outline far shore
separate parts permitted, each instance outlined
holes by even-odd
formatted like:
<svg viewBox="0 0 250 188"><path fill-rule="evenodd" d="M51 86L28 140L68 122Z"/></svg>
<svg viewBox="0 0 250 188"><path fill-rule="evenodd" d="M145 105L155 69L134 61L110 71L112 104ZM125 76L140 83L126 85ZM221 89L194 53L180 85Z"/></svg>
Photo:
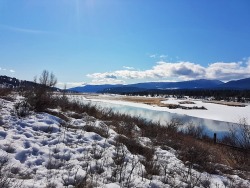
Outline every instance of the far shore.
<svg viewBox="0 0 250 188"><path fill-rule="evenodd" d="M164 103L161 101L165 101L169 99L165 98L159 97L151 97L131 96L111 95L93 94L84 94L84 96L88 99L103 99L105 98L107 100L115 100L120 99L118 100L130 102L139 103L155 106L171 108L172 109L181 108L185 109L185 106L181 106L184 104L196 104L191 100L185 100L181 101L177 104L171 103ZM230 106L235 107L245 107L246 105L246 104L238 102L217 101L215 100L202 100L203 103L214 103L214 104Z"/></svg>

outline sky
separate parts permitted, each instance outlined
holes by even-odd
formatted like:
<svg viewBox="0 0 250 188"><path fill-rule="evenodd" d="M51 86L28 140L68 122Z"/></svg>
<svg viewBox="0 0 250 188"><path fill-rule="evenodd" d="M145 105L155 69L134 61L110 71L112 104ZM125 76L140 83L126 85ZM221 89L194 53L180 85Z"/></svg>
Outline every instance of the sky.
<svg viewBox="0 0 250 188"><path fill-rule="evenodd" d="M39 76L44 69L54 73L58 80L58 87L63 88L65 84L68 88L85 84L125 84L154 81L178 81L198 79L217 79L226 81L250 77L250 0L244 0L132 0L19 0L0 0L0 75L5 75L24 80L33 80L35 76Z"/></svg>

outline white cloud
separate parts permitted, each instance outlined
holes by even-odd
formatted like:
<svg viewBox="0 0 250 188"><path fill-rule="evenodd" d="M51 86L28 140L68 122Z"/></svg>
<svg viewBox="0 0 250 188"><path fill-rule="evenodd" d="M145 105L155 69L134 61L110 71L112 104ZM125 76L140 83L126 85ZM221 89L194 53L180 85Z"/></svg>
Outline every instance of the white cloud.
<svg viewBox="0 0 250 188"><path fill-rule="evenodd" d="M112 85L117 84L124 84L125 82L126 81L116 79L108 78L102 78L100 79L94 79L88 84L95 85L110 84L114 84Z"/></svg>
<svg viewBox="0 0 250 188"><path fill-rule="evenodd" d="M209 78L215 78L227 81L227 80L238 79L243 78L250 77L250 60L247 60L249 61L245 63L241 62L233 62L229 63L219 62L211 64L210 64L206 70L206 77Z"/></svg>
<svg viewBox="0 0 250 188"><path fill-rule="evenodd" d="M148 56L151 58L152 58L162 59L160 60L165 59L169 56L168 55L162 54L160 55L156 54L152 54Z"/></svg>
<svg viewBox="0 0 250 188"><path fill-rule="evenodd" d="M157 56L157 54L152 54L148 57L152 58L156 58Z"/></svg>
<svg viewBox="0 0 250 188"><path fill-rule="evenodd" d="M131 70L136 69L134 67L124 66L122 67L125 69Z"/></svg>
<svg viewBox="0 0 250 188"><path fill-rule="evenodd" d="M160 59L164 59L168 57L167 55L160 55L159 57Z"/></svg>
<svg viewBox="0 0 250 188"><path fill-rule="evenodd" d="M150 80L155 79L160 80L158 79L169 80L182 80L203 79L201 78L208 79L218 79L224 81L228 81L234 79L239 79L243 78L250 77L250 59L248 59L247 62L233 62L229 63L221 62L211 63L206 67L190 62L180 62L174 63L161 61L156 63L151 69L139 71L135 70L119 70L111 72L99 73L88 74L87 76L95 80L93 82L100 82L111 81L115 83L123 83L122 79L148 79Z"/></svg>
<svg viewBox="0 0 250 188"><path fill-rule="evenodd" d="M195 76L198 77L203 74L204 74L204 68L199 65L197 65L187 62L173 63L159 62L154 66L153 65L152 69L142 71L130 70L119 70L112 72L100 73L88 74L87 76L91 78L98 79L108 78L106 77L110 75L111 75L117 78L128 79L156 79L163 78L167 79L173 77L183 76L187 79L188 79Z"/></svg>
<svg viewBox="0 0 250 188"><path fill-rule="evenodd" d="M116 75L114 73L110 73L106 72L107 73L100 73L88 74L87 76L91 78L104 79L117 79Z"/></svg>
<svg viewBox="0 0 250 188"><path fill-rule="evenodd" d="M58 84L57 82L57 87L63 89L64 89L64 88L66 84L66 88L70 88L75 87L86 85L86 83L84 82L70 82L62 83L64 82L59 82Z"/></svg>
<svg viewBox="0 0 250 188"><path fill-rule="evenodd" d="M16 71L12 69L8 69L0 67L0 71L7 71L11 73L15 73Z"/></svg>

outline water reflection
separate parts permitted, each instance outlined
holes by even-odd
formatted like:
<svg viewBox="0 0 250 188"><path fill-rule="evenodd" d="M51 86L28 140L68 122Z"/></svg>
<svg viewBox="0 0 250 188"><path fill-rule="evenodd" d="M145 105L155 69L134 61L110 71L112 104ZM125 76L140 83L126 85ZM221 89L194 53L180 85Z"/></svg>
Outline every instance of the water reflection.
<svg viewBox="0 0 250 188"><path fill-rule="evenodd" d="M123 114L127 114L135 117L139 117L156 122L160 122L160 124L164 125L172 119L175 118L181 120L184 124L184 126L191 122L196 126L203 126L207 135L211 137L212 137L214 133L217 133L218 138L220 138L228 132L230 127L231 123L220 121L200 118L184 115L172 113L164 111L159 111L148 109L143 108L124 105L116 104L105 102L93 102L92 100L91 104L97 105L102 107L114 109L112 110Z"/></svg>

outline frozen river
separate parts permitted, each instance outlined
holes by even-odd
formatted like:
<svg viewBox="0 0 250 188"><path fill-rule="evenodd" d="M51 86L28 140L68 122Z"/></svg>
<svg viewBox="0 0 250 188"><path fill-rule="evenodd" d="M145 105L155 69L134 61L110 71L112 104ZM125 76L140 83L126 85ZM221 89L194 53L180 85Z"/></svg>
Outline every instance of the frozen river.
<svg viewBox="0 0 250 188"><path fill-rule="evenodd" d="M205 130L205 131L209 136L213 136L214 133L217 133L218 137L220 137L229 131L230 125L232 125L232 123L222 121L207 119L190 116L181 114L166 112L168 111L161 111L150 109L145 108L137 106L132 106L124 104L115 104L113 101L112 103L105 101L106 102L100 101L91 101L91 103L99 106L107 108L111 108L113 111L118 112L123 114L127 114L132 116L144 118L144 119L155 122L159 122L163 125L170 121L171 119L175 118L180 120L185 124L184 126L191 122L196 126L203 126Z"/></svg>

